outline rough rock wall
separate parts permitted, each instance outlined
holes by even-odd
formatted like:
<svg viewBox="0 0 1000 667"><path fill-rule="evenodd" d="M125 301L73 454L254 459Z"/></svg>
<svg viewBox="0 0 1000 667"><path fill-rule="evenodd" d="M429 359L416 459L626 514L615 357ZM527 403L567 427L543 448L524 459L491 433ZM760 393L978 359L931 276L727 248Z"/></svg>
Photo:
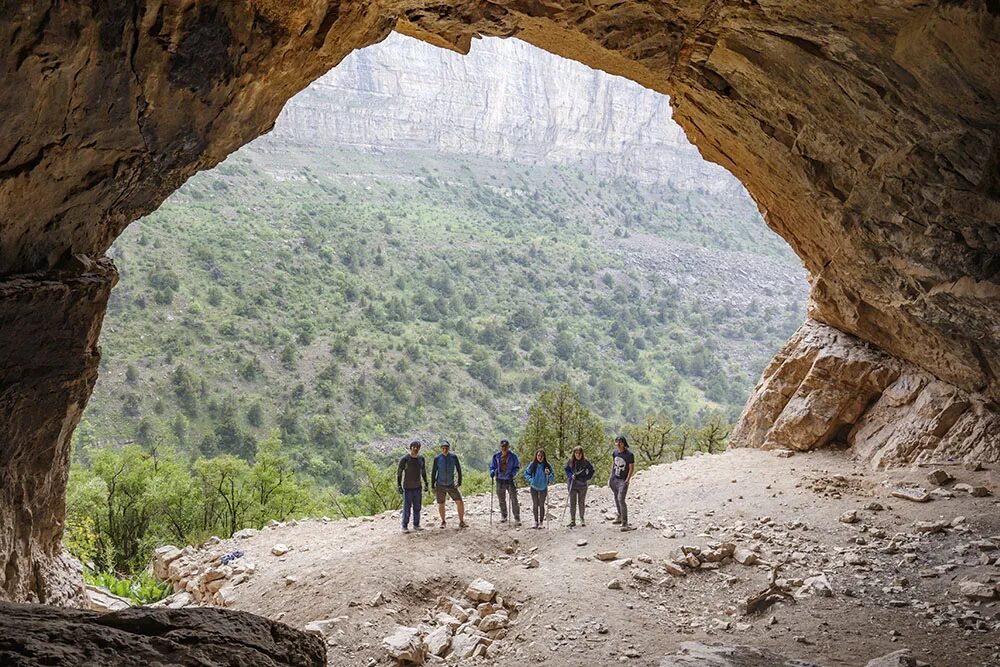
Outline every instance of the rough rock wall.
<svg viewBox="0 0 1000 667"><path fill-rule="evenodd" d="M432 150L442 152L488 155L527 164L571 164L605 175L710 192L743 192L739 181L719 166L705 161L672 119L668 97L621 78L610 77L583 65L550 54L517 40L490 38L475 41L465 56L395 33L382 42L354 53L286 104L272 132L254 144L264 150L272 142L282 147L291 144L314 148L351 146L366 151Z"/></svg>
<svg viewBox="0 0 1000 667"><path fill-rule="evenodd" d="M145 667L152 665L287 667L325 667L326 648L322 640L277 622L248 613L208 608L175 610L157 609L130 609L103 615L95 612L26 605L0 603L0 664L21 666L78 667L85 665L99 665L103 667Z"/></svg>
<svg viewBox="0 0 1000 667"><path fill-rule="evenodd" d="M731 439L733 445L768 449L783 448L806 451L827 445L850 446L858 457L878 468L912 462L975 461L1000 461L1000 409L981 394L967 392L881 350L853 336L813 320L807 320L771 362L745 408Z"/></svg>
<svg viewBox="0 0 1000 667"><path fill-rule="evenodd" d="M893 0L866 7L844 0L822 3L776 0L728 3L687 0L664 2L486 0L347 2L249 0L220 4L201 1L127 2L94 5L32 1L7 5L0 26L0 67L9 92L0 103L6 131L0 140L0 203L6 215L0 234L0 275L51 268L67 253L100 256L127 223L152 209L190 173L214 165L229 152L269 128L286 100L352 51L384 38L392 28L466 52L474 35L517 36L544 49L629 78L670 96L675 118L706 157L727 167L748 187L774 229L788 240L813 275L814 317L871 342L962 388L1000 401L1000 72L1000 18L994 4L979 0L933 4Z"/></svg>
<svg viewBox="0 0 1000 667"><path fill-rule="evenodd" d="M465 53L474 35L517 36L544 49L626 77L670 96L675 118L706 157L728 168L748 187L771 227L789 241L813 276L813 318L854 335L970 394L1000 403L1000 11L986 0L928 3L909 0L804 2L793 0L708 1L532 0L384 0L380 2L300 0L178 0L81 3L29 0L0 4L0 118L0 278L40 272L37 281L63 284L55 272L76 256L100 257L127 223L152 210L187 177L269 129L285 101L351 52L385 37L392 28ZM45 298L32 305L14 290L0 294L3 343L11 347L1 368L8 405L4 416L35 412L36 427L24 429L4 423L4 473L19 486L8 490L0 545L6 555L3 596L51 596L25 567L36 553L55 554L60 530L66 442L81 405L68 394L89 391L90 364L65 359L65 383L55 386L18 370L32 368L54 334L27 339L19 319L44 318ZM87 357L104 308L95 298L78 306L90 315L90 326L69 327L58 317L49 324L77 334L65 347ZM35 490L21 486L33 478L44 483ZM45 404L60 391L67 398Z"/></svg>
<svg viewBox="0 0 1000 667"><path fill-rule="evenodd" d="M59 273L23 276L0 281L0 321L4 338L0 350L0 423L3 427L0 443L0 558L0 599L62 603L78 601L83 591L79 565L62 553L61 538L65 508L64 499L70 452L70 436L78 422L96 381L100 356L98 338L110 290L118 278L111 261L93 262L81 256Z"/></svg>

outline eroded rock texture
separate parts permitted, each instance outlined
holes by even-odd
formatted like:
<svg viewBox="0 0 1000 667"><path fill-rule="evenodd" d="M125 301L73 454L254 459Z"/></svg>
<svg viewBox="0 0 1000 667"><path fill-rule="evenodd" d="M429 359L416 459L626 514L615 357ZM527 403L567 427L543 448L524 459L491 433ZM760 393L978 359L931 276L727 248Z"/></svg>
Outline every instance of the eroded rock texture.
<svg viewBox="0 0 1000 667"><path fill-rule="evenodd" d="M118 276L109 260L94 262L82 257L73 259L63 270L45 275L27 275L0 281L0 321L4 340L0 350L0 488L0 598L56 603L75 602L83 594L79 566L63 555L61 542L65 489L70 453L70 435L78 422L96 381L99 358L98 338L109 293Z"/></svg>
<svg viewBox="0 0 1000 667"><path fill-rule="evenodd" d="M247 613L209 608L176 610L156 609L129 609L104 615L95 612L38 606L0 603L0 664L16 667L77 667L90 664L112 667L163 665L273 667L323 667L326 663L326 650L322 640L277 622Z"/></svg>
<svg viewBox="0 0 1000 667"><path fill-rule="evenodd" d="M788 448L805 451L829 444L852 445L857 455L876 466L925 461L969 460L974 461L1000 461L1000 410L981 394L967 392L909 363L887 354L874 346L829 326L810 320L803 325L769 365L748 404L733 435L734 445L767 448Z"/></svg>
<svg viewBox="0 0 1000 667"><path fill-rule="evenodd" d="M675 117L706 157L727 167L748 187L772 228L788 240L813 276L811 316L906 361L862 378L830 378L844 399L833 403L861 416L853 422L831 411L805 435L786 433L796 442L823 441L856 423L855 443L875 442L900 412L891 405L864 407L885 382L895 382L917 366L932 377L915 396L931 395L940 380L966 393L972 406L1000 400L1000 10L987 0L858 2L782 0L713 1L439 0L265 0L81 3L28 0L0 4L0 115L4 120L0 143L0 277L57 270L75 256L100 257L127 223L152 210L185 179L268 129L287 99L352 51L399 31L463 52L476 34L518 37L554 53L624 76L671 96ZM4 344L14 348L3 368L4 414L20 420L4 426L3 470L14 480L39 480L38 488L4 486L0 513L19 527L0 536L0 556L7 553L2 595L50 597L25 567L53 559L59 534L67 439L92 380L91 352L103 305L66 284L83 304L64 304L65 318L77 314L91 326L68 325L58 312L47 322L75 338L57 351L63 384L20 372L48 354L55 332L33 340L18 318L41 318L48 296L33 302L16 289L0 293ZM955 425L930 428L936 439L961 426L962 442L975 448L985 424L966 409ZM742 432L760 433L766 422L750 412ZM10 558L12 552L48 554L40 561ZM854 373L851 365L824 371ZM760 395L750 405L768 404Z"/></svg>

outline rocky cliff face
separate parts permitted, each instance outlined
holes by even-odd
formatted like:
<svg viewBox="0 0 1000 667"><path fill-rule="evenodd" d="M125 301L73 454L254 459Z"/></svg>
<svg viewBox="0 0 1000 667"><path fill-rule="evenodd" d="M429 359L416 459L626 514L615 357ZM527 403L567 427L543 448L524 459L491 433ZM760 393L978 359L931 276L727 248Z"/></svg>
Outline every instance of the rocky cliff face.
<svg viewBox="0 0 1000 667"><path fill-rule="evenodd" d="M487 38L475 41L469 54L464 56L394 33L383 42L351 54L341 64L288 102L277 122L274 131L256 145L349 146L369 151L427 150L485 155L526 163L573 164L605 175L710 192L743 190L738 181L719 166L705 161L672 119L668 98L620 77L612 77L518 41Z"/></svg>
<svg viewBox="0 0 1000 667"><path fill-rule="evenodd" d="M515 36L554 53L618 75L670 96L675 119L707 158L727 168L747 186L773 229L787 239L813 276L811 317L856 337L956 388L983 397L988 415L1000 404L1000 164L1000 13L993 2L910 3L894 0L864 6L846 1L667 2L487 0L344 2L272 0L70 3L29 0L0 8L0 75L5 84L0 113L5 121L0 139L0 277L39 272L37 280L55 282L90 315L89 326L66 327L58 309L43 315L52 302L17 288L0 293L4 342L17 341L0 366L7 397L2 489L14 488L0 530L6 561L3 595L21 595L30 579L32 548L20 536L37 535L45 554L57 550L68 438L90 383L92 339L104 312L100 300L85 296L59 271L78 256L100 257L129 222L152 210L179 184L270 128L286 100L356 49L381 41L393 29L465 53L476 35ZM51 326L35 341L21 323L47 317ZM26 375L50 349L61 362ZM53 347L59 328L74 339ZM36 426L11 430L11 418Z"/></svg>

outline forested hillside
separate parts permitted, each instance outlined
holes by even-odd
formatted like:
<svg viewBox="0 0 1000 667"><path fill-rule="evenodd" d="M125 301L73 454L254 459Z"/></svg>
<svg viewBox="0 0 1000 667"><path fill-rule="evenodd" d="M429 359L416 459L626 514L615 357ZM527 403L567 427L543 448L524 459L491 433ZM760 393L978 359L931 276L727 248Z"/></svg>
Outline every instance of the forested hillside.
<svg viewBox="0 0 1000 667"><path fill-rule="evenodd" d="M300 468L320 480L350 485L354 448L384 448L409 438L447 436L473 458L501 434L516 436L538 391L568 381L586 403L613 427L657 410L681 421L698 421L714 411L733 418L767 359L802 319L804 288L795 258L760 221L748 199L690 191L656 190L559 167L531 167L492 160L411 152L382 157L330 151L283 153L250 148L190 181L156 213L130 227L112 249L123 278L114 291L104 331L102 374L78 436L87 443L168 443L195 454L252 457L257 441L275 427Z"/></svg>

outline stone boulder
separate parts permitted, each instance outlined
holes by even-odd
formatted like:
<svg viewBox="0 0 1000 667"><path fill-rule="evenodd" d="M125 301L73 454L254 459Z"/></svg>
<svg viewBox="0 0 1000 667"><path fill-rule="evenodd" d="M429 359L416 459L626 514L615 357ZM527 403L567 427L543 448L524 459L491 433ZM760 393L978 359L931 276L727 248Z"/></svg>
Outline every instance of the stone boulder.
<svg viewBox="0 0 1000 667"><path fill-rule="evenodd" d="M78 667L82 665L100 665L104 667L139 667L151 665L198 665L202 667L245 665L260 667L326 667L326 650L322 641L283 624L247 613L209 608L172 610L168 609L134 608L107 614L46 606L0 603L0 664L24 667Z"/></svg>
<svg viewBox="0 0 1000 667"><path fill-rule="evenodd" d="M478 602L491 602L496 595L496 588L492 583L484 579L479 578L471 582L467 588L466 595L469 599Z"/></svg>
<svg viewBox="0 0 1000 667"><path fill-rule="evenodd" d="M417 664L423 664L425 657L425 646L417 628L403 626L397 626L393 633L383 639L383 645L389 655L400 662L407 662Z"/></svg>
<svg viewBox="0 0 1000 667"><path fill-rule="evenodd" d="M695 642L682 642L676 652L663 658L659 667L777 667L785 665L800 667L822 667L817 664L802 660L794 660L763 650L748 646L732 645L719 645L711 646Z"/></svg>

